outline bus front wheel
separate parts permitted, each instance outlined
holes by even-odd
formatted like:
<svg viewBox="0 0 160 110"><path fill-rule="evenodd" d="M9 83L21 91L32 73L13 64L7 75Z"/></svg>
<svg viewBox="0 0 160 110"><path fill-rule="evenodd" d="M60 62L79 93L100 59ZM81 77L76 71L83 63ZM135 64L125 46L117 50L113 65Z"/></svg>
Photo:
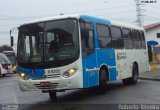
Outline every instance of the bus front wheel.
<svg viewBox="0 0 160 110"><path fill-rule="evenodd" d="M105 94L107 90L107 80L106 71L107 70L103 69L101 71L100 69L99 80L99 85L98 90L100 94Z"/></svg>
<svg viewBox="0 0 160 110"><path fill-rule="evenodd" d="M53 101L57 101L57 95L55 91L49 91L49 95L51 100Z"/></svg>

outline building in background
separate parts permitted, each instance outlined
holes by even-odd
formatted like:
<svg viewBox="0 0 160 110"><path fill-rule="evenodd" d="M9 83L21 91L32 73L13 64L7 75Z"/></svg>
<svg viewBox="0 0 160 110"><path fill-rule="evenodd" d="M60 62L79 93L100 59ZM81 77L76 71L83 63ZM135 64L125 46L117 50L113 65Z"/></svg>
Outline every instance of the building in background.
<svg viewBox="0 0 160 110"><path fill-rule="evenodd" d="M160 23L157 23L153 24L145 26L144 27L146 31L146 39L148 47L149 59L150 62L156 64L160 64Z"/></svg>

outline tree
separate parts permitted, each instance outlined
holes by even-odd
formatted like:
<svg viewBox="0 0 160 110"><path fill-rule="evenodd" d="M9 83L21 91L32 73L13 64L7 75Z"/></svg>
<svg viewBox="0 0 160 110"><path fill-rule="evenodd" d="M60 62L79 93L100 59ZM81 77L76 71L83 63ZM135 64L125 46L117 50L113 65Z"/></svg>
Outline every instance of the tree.
<svg viewBox="0 0 160 110"><path fill-rule="evenodd" d="M0 53L4 51L13 51L13 48L7 45L3 45L1 46L0 47Z"/></svg>

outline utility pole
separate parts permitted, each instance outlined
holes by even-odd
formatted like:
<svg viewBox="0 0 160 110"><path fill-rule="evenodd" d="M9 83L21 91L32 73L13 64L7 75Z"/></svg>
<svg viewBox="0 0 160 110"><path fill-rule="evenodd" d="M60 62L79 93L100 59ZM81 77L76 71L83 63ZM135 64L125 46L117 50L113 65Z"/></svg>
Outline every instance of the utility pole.
<svg viewBox="0 0 160 110"><path fill-rule="evenodd" d="M136 8L137 20L136 19L137 25L142 27L143 23L143 16L141 7L142 3L141 5L141 0L135 0L136 4Z"/></svg>

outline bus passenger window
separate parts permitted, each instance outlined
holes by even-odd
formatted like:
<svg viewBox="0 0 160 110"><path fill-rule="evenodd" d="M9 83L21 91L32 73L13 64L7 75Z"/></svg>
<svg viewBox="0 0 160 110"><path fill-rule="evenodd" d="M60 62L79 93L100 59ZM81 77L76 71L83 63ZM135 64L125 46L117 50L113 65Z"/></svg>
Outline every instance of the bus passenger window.
<svg viewBox="0 0 160 110"><path fill-rule="evenodd" d="M116 27L112 26L111 29L112 43L113 48L119 49L123 49L124 48L124 44L123 41L120 27Z"/></svg>
<svg viewBox="0 0 160 110"><path fill-rule="evenodd" d="M141 41L140 34L138 30L132 30L132 37L134 45L134 48L137 49L141 49L142 47Z"/></svg>
<svg viewBox="0 0 160 110"><path fill-rule="evenodd" d="M112 46L111 39L110 35L109 28L108 26L104 25L97 24L97 28L98 38L99 48L111 48Z"/></svg>
<svg viewBox="0 0 160 110"><path fill-rule="evenodd" d="M140 32L141 37L142 47L144 49L146 49L146 45L145 41L144 32Z"/></svg>
<svg viewBox="0 0 160 110"><path fill-rule="evenodd" d="M131 30L129 29L124 28L122 29L123 37L122 35L125 49L133 49L133 43L131 37Z"/></svg>

